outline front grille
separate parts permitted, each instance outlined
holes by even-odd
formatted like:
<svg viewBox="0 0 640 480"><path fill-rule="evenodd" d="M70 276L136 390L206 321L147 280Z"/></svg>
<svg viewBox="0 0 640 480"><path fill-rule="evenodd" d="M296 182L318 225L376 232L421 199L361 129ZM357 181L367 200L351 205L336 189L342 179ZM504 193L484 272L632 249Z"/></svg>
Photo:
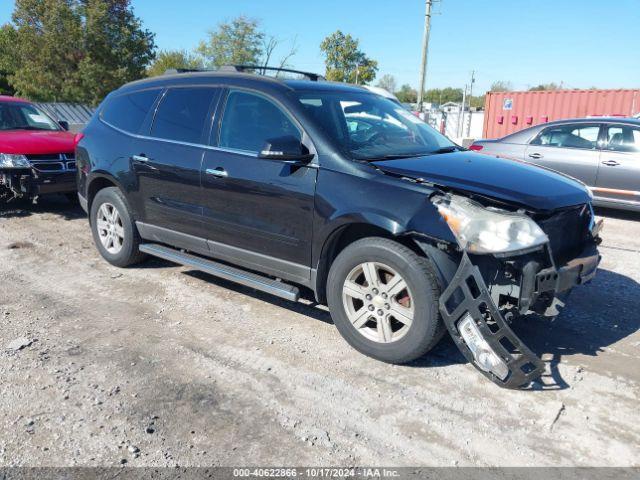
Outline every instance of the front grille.
<svg viewBox="0 0 640 480"><path fill-rule="evenodd" d="M536 221L549 238L553 256L557 266L563 265L580 254L583 250L589 237L590 227L592 219L592 212L590 206L586 204L561 210L546 216L536 218Z"/></svg>
<svg viewBox="0 0 640 480"><path fill-rule="evenodd" d="M76 167L75 157L74 153L62 153L58 154L43 154L25 155L31 164L38 172L49 173L75 171Z"/></svg>

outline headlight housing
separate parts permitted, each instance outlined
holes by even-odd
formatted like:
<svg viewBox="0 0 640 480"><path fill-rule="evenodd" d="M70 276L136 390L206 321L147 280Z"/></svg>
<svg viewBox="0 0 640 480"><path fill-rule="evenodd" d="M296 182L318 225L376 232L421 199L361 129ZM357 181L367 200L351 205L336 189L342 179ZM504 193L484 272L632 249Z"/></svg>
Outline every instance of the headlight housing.
<svg viewBox="0 0 640 480"><path fill-rule="evenodd" d="M0 153L0 168L30 168L31 164L24 155L16 154L10 154Z"/></svg>
<svg viewBox="0 0 640 480"><path fill-rule="evenodd" d="M548 242L548 238L542 230L531 218L522 214L486 207L465 197L454 195L435 197L433 201L442 216L453 232L461 248L476 254L499 253L509 253L528 250L535 248Z"/></svg>

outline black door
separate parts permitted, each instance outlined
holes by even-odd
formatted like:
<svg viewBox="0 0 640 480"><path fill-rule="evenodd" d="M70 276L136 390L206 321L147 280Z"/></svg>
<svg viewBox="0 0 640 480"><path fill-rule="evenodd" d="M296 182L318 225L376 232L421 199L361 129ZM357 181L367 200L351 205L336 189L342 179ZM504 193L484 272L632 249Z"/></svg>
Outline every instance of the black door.
<svg viewBox="0 0 640 480"><path fill-rule="evenodd" d="M182 87L168 89L159 104L150 133L150 138L141 141L140 152L134 158L144 210L144 235L153 232L152 238L179 246L191 246L175 240L181 238L176 234L198 235L202 233L202 217L200 171L205 149L205 138L209 133L213 106L219 95L220 89L205 87Z"/></svg>
<svg viewBox="0 0 640 480"><path fill-rule="evenodd" d="M214 142L216 148L206 151L202 167L203 214L213 255L287 279L301 281L308 280L311 255L313 209L317 170L313 164L301 167L287 164L281 161L260 159L256 156L266 140L291 135L303 139L302 129L276 101L260 94L241 90L231 90L227 97L221 123Z"/></svg>

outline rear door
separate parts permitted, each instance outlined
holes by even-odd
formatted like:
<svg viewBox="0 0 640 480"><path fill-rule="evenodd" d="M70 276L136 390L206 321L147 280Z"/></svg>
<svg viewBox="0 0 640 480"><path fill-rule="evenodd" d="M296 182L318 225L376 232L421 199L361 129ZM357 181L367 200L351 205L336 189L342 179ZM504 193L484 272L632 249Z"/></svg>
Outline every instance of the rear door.
<svg viewBox="0 0 640 480"><path fill-rule="evenodd" d="M313 150L301 127L284 106L272 98L254 91L230 89L219 123L212 133L212 148L205 153L202 169L204 220L207 226L211 249L214 255L241 265L295 281L304 282L308 280L311 257L312 230L317 166L313 163L303 166L294 166L279 160L258 159L258 153L267 140L288 135L297 137Z"/></svg>
<svg viewBox="0 0 640 480"><path fill-rule="evenodd" d="M640 202L640 127L623 124L605 126L602 155L594 193L597 198L626 203L630 202L636 204Z"/></svg>
<svg viewBox="0 0 640 480"><path fill-rule="evenodd" d="M598 146L601 124L595 123L586 123L554 125L543 130L531 141L526 150L524 161L543 166L564 173L580 180L589 186L595 187L599 163L600 153Z"/></svg>
<svg viewBox="0 0 640 480"><path fill-rule="evenodd" d="M202 213L200 175L201 166L206 146L206 137L211 125L212 109L220 94L220 89L213 87L176 87L167 89L157 108L150 130L149 136L140 146L140 150L134 157L134 165L144 206L144 232L156 240L182 247L184 242L179 241L183 234L197 236L202 234Z"/></svg>
<svg viewBox="0 0 640 480"><path fill-rule="evenodd" d="M158 99L163 92L164 88L151 88L123 94L112 93L106 101L99 118L104 123L115 130L103 135L97 135L95 141L100 145L91 151L99 152L103 155L108 155L107 160L112 165L122 164L122 181L126 183L123 186L128 193L128 201L136 214L136 218L142 218L144 214L144 200L138 187L138 169L133 157L144 151L147 144L145 139L148 133ZM82 190L83 179L81 176L79 185ZM132 171L133 178L127 176ZM100 162L105 159L95 159Z"/></svg>

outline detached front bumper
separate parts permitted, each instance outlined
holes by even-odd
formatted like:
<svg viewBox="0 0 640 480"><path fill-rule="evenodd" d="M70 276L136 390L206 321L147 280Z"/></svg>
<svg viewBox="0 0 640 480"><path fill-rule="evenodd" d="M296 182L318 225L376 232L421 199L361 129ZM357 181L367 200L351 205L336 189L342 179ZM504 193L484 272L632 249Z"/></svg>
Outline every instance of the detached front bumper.
<svg viewBox="0 0 640 480"><path fill-rule="evenodd" d="M544 371L544 365L541 359L534 353L515 335L493 298L478 266L474 265L467 253L463 253L462 260L455 275L440 298L440 310L446 326L456 344L468 361L495 383L505 388L518 388L526 385L537 379ZM523 268L520 296L520 311L524 313L541 298L553 298L591 280L595 274L601 258L594 243L580 255L563 266L543 269Z"/></svg>
<svg viewBox="0 0 640 480"><path fill-rule="evenodd" d="M59 173L46 173L40 172L34 169L12 169L10 170L0 170L0 185L12 192L14 196L21 198L34 198L41 195L57 193L72 193L77 191L75 171L67 171Z"/></svg>

